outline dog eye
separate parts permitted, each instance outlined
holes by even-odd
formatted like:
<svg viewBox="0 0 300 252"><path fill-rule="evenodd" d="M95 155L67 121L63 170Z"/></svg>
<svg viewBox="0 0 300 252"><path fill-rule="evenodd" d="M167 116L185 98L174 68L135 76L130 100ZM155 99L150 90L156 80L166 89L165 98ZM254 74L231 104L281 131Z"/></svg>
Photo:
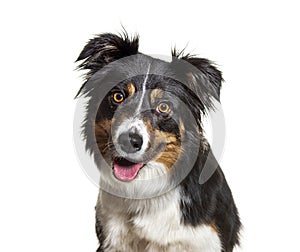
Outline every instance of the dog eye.
<svg viewBox="0 0 300 252"><path fill-rule="evenodd" d="M124 99L124 95L120 92L116 92L113 94L113 98L114 102L119 103L121 103Z"/></svg>
<svg viewBox="0 0 300 252"><path fill-rule="evenodd" d="M167 103L164 102L160 103L157 107L157 111L160 113L169 113L170 111L170 107Z"/></svg>

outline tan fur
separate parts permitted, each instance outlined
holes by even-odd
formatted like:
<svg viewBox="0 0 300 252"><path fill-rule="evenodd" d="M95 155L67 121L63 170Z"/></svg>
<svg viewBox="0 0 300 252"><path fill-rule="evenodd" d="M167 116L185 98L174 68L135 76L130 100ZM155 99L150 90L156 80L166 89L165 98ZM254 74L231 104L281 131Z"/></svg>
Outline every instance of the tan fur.
<svg viewBox="0 0 300 252"><path fill-rule="evenodd" d="M151 103L153 103L153 104L158 100L162 98L164 93L162 89L155 88L157 89L153 89L150 95Z"/></svg>
<svg viewBox="0 0 300 252"><path fill-rule="evenodd" d="M211 224L210 226L215 233L219 235L219 232L217 226L215 224Z"/></svg>
<svg viewBox="0 0 300 252"><path fill-rule="evenodd" d="M98 148L102 154L108 153L107 152L109 148L109 142L111 126L111 121L107 120L103 120L96 123L95 124L95 135Z"/></svg>
<svg viewBox="0 0 300 252"><path fill-rule="evenodd" d="M163 163L168 169L172 169L173 166L179 157L180 156L181 148L180 140L175 135L171 133L163 132L156 130L155 133L155 140L161 142L165 142L166 144L165 149L160 153L155 161L158 162Z"/></svg>
<svg viewBox="0 0 300 252"><path fill-rule="evenodd" d="M128 83L127 86L128 91L129 95L129 96L133 95L136 91L135 87L132 83Z"/></svg>

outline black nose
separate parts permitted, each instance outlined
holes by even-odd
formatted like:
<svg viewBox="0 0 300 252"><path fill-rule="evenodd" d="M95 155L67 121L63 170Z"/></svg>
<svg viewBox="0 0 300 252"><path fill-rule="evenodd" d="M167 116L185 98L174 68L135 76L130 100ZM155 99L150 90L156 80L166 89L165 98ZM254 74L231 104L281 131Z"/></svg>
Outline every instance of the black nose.
<svg viewBox="0 0 300 252"><path fill-rule="evenodd" d="M141 148L143 143L143 141L142 137L138 134L134 133L130 133L129 136L130 142L134 149L135 148L138 152Z"/></svg>
<svg viewBox="0 0 300 252"><path fill-rule="evenodd" d="M139 134L135 133L122 133L119 137L118 141L122 150L128 153L133 153L139 151L141 148L143 143L143 139L142 138Z"/></svg>

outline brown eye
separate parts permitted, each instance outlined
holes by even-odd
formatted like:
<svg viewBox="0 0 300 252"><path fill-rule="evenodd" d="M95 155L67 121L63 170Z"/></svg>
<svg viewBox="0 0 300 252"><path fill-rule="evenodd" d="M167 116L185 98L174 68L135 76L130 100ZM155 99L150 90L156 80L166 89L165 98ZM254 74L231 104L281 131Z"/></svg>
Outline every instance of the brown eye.
<svg viewBox="0 0 300 252"><path fill-rule="evenodd" d="M170 107L167 103L163 102L161 103L157 106L157 108L158 112L163 113L168 113L170 111Z"/></svg>
<svg viewBox="0 0 300 252"><path fill-rule="evenodd" d="M121 92L117 92L113 94L113 98L114 102L119 103L120 103L124 100L124 96Z"/></svg>

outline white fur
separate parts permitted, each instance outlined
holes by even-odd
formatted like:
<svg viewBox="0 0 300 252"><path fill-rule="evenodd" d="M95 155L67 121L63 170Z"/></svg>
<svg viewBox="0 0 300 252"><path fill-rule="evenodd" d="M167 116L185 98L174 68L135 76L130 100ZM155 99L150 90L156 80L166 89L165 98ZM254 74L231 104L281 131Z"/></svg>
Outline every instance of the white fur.
<svg viewBox="0 0 300 252"><path fill-rule="evenodd" d="M101 165L103 169L102 170L100 178L100 188L105 191L109 192L109 193L123 198L134 199L141 199L157 197L159 195L161 195L169 191L175 187L174 183L171 183L169 177L170 172L168 172L166 166L160 163L153 161L148 162L139 172L137 176L133 181L129 182L124 182L120 181L113 176L113 171L110 164L108 164L104 161Z"/></svg>
<svg viewBox="0 0 300 252"><path fill-rule="evenodd" d="M114 143L119 154L123 156L128 156L133 159L137 158L144 153L149 143L149 136L146 125L145 125L143 121L137 118L129 118L124 121L116 130L115 139L113 139ZM135 129L143 138L143 143L141 148L142 149L137 152L133 154L128 155L128 154L123 152L120 148L117 141L118 137L123 133L127 133L129 129Z"/></svg>
<svg viewBox="0 0 300 252"><path fill-rule="evenodd" d="M178 187L165 194L155 198L140 200L135 200L120 198L104 192L100 191L97 209L97 216L102 224L106 238L103 244L109 247L107 251L142 252L140 251L157 252L181 252L186 251L190 252L194 251L209 252L221 252L221 243L217 233L209 225L200 225L196 227L189 226L181 224L181 214L179 205L180 199L180 190Z"/></svg>
<svg viewBox="0 0 300 252"><path fill-rule="evenodd" d="M138 105L136 110L136 114L139 114L141 109L144 98L146 91L146 86L148 78L148 77L150 70L151 64L149 64L146 75L144 81L142 85L142 92L139 104Z"/></svg>

